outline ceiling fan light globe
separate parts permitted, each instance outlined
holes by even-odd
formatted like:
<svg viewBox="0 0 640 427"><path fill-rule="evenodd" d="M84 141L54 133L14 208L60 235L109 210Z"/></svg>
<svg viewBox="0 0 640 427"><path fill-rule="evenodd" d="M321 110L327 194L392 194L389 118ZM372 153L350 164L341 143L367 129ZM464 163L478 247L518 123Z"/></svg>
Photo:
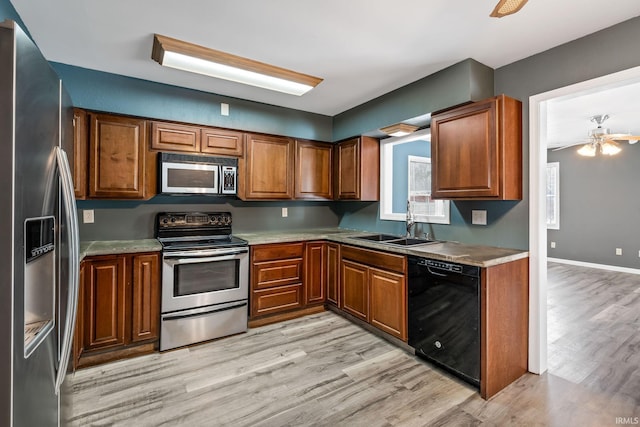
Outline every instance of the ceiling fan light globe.
<svg viewBox="0 0 640 427"><path fill-rule="evenodd" d="M621 150L621 148L616 144L612 142L608 141L601 144L601 151L603 155L614 155L618 154Z"/></svg>
<svg viewBox="0 0 640 427"><path fill-rule="evenodd" d="M577 150L577 153L582 156L589 157L595 157L596 153L596 148L594 144L586 144L581 147L581 148Z"/></svg>

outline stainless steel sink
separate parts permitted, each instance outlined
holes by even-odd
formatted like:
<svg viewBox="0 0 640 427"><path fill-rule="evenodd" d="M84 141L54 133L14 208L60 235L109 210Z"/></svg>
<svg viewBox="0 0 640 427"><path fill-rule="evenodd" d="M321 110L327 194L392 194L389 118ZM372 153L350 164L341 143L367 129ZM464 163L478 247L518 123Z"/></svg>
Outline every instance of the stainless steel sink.
<svg viewBox="0 0 640 427"><path fill-rule="evenodd" d="M399 236L384 234L377 234L373 235L359 236L351 237L355 239L374 241L379 242L383 242L392 240L396 240L400 238Z"/></svg>
<svg viewBox="0 0 640 427"><path fill-rule="evenodd" d="M411 246L427 244L432 243L437 243L437 241L433 240L420 239L412 238L401 238L403 239L392 240L386 241L383 243L391 245L407 246Z"/></svg>
<svg viewBox="0 0 640 427"><path fill-rule="evenodd" d="M365 240L383 243L385 244L403 246L411 246L431 243L435 243L438 241L431 240L412 238L402 238L398 236L386 234L376 234L374 235L356 236L351 238L362 240Z"/></svg>

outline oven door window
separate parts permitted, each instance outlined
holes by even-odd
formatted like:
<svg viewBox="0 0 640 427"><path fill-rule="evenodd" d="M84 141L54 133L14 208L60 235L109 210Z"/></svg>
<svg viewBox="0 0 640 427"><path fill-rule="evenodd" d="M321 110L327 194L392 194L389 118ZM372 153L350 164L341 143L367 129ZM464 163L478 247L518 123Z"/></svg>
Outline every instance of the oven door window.
<svg viewBox="0 0 640 427"><path fill-rule="evenodd" d="M225 260L223 261L205 262L201 263L179 264L174 267L174 297L237 289L239 288L239 260Z"/></svg>

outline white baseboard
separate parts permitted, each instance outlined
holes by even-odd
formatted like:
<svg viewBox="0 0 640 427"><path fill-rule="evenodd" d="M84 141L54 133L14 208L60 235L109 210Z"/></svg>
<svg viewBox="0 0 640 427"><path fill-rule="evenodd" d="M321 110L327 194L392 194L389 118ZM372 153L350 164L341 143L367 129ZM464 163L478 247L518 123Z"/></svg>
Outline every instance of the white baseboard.
<svg viewBox="0 0 640 427"><path fill-rule="evenodd" d="M591 263L565 259L553 258L548 257L546 261L572 265L606 270L640 275L640 269L636 269L632 268L615 266L601 264Z"/></svg>

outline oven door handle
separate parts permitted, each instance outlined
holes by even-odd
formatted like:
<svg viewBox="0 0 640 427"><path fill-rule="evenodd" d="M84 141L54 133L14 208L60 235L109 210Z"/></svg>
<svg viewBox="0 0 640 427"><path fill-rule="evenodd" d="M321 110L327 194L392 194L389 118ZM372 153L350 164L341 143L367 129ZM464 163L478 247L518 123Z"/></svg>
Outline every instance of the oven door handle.
<svg viewBox="0 0 640 427"><path fill-rule="evenodd" d="M163 321L184 319L185 318L189 318L209 315L215 313L226 311L242 307L248 305L247 302L241 302L241 303L230 305L224 307L202 312L191 313L187 314L183 314L163 315L162 318Z"/></svg>
<svg viewBox="0 0 640 427"><path fill-rule="evenodd" d="M240 251L226 252L218 255L204 252L200 253L193 252L185 253L178 253L164 254L164 259L174 264L196 264L205 262L220 261L226 261L234 259L238 259L238 255L249 252L245 250L246 251Z"/></svg>

